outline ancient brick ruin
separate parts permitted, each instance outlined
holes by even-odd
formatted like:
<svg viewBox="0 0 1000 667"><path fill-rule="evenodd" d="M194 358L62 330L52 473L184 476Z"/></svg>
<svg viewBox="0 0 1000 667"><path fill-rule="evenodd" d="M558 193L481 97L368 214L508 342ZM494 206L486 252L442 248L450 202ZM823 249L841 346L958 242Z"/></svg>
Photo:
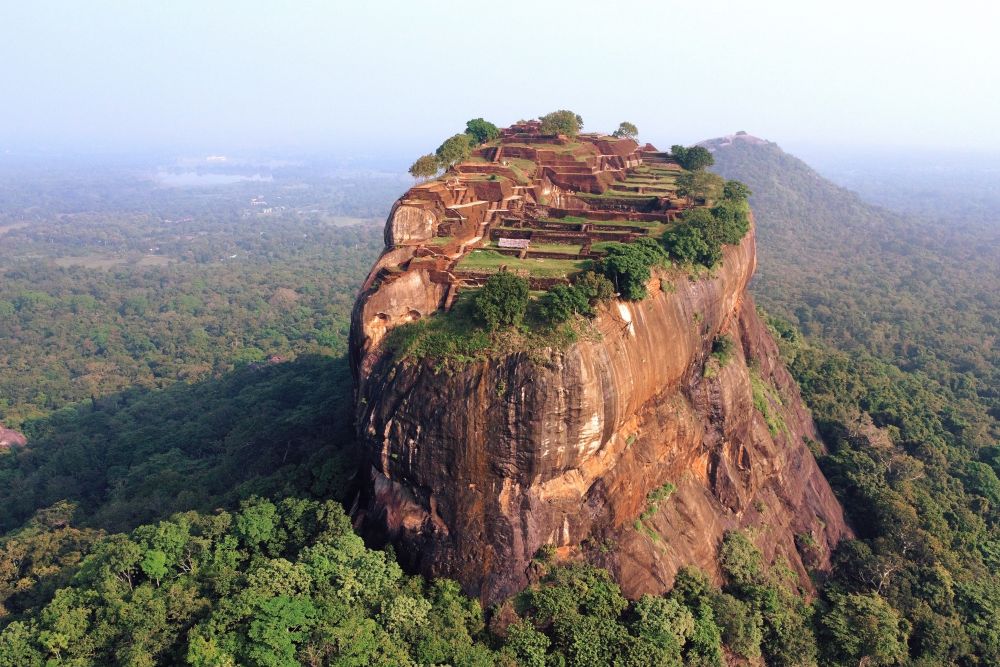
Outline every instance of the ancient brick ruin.
<svg viewBox="0 0 1000 667"><path fill-rule="evenodd" d="M674 180L682 169L665 153L648 144L641 147L631 139L589 133L571 137L541 133L538 121L526 121L501 130L501 137L475 149L470 158L450 168L444 176L412 187L395 205L386 228L386 250L369 277L364 289L375 292L366 304L362 322L373 343L390 327L450 308L461 288L482 285L490 275L503 269L529 277L532 289L545 289L568 280L602 255L608 243L632 241L643 236L659 236L690 203L677 195Z"/></svg>

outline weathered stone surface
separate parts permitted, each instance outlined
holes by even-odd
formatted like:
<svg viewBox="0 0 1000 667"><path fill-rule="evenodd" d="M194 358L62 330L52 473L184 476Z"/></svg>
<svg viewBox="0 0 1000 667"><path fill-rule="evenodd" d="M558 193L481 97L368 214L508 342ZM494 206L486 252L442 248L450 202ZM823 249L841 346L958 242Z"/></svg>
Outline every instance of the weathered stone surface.
<svg viewBox="0 0 1000 667"><path fill-rule="evenodd" d="M27 445L27 438L21 433L15 430L7 428L0 424L0 450L6 450L13 446L18 446L22 447Z"/></svg>
<svg viewBox="0 0 1000 667"><path fill-rule="evenodd" d="M356 305L351 347L357 382L359 436L370 454L371 488L360 512L371 538L392 541L406 564L428 575L456 577L468 591L492 603L525 585L529 561L542 544L555 544L609 567L630 596L667 589L679 567L692 563L717 573L716 550L725 529L748 526L767 556L783 555L800 574L803 587L810 588L807 567L826 569L834 543L849 533L839 506L804 442L818 439L812 421L745 289L756 265L753 233L737 246L726 247L722 266L699 281L676 275L661 289L659 276L651 281L649 297L641 302L615 302L604 308L595 323L600 336L539 355L515 354L470 365L450 375L436 373L431 363L400 363L381 355L377 343L388 326L412 316L415 301L431 307L445 297L438 288L413 278L372 289L372 277ZM732 359L714 374L704 372L714 337L726 332L739 342ZM669 481L678 488L651 517L636 525L649 493ZM754 408L751 365L770 395L771 424ZM819 545L804 558L796 547L796 538ZM406 314L393 308L406 302Z"/></svg>

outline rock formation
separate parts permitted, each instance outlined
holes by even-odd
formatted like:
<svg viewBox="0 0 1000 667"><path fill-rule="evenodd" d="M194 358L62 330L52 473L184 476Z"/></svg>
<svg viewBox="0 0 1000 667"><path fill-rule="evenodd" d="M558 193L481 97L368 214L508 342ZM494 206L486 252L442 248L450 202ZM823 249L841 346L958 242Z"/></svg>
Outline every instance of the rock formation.
<svg viewBox="0 0 1000 667"><path fill-rule="evenodd" d="M839 506L806 445L819 440L810 417L745 289L756 267L753 230L738 245L725 247L723 262L709 274L694 278L677 268L654 274L646 300L615 301L601 308L592 334L563 349L511 353L474 361L444 373L431 360L400 361L381 344L390 328L448 310L459 291L481 285L497 257L510 271L525 267L535 290L566 280L551 268L600 257L599 243L656 235L690 204L672 191L672 177L680 168L653 147L601 135L543 136L533 124L515 126L440 179L414 187L397 202L386 225L386 248L362 289L353 314L351 349L356 385L358 434L369 454L370 487L356 514L370 537L394 543L404 563L427 575L452 577L490 604L524 587L533 556L543 545L554 545L561 558L587 558L610 568L629 596L668 589L678 568L693 563L717 575L716 550L725 530L744 527L768 558L784 557L810 589L810 571L827 569L834 544L849 533ZM713 342L725 334L737 343L725 363L711 356ZM549 261L544 277L531 274L531 259ZM504 239L528 239L528 245L504 243Z"/></svg>
<svg viewBox="0 0 1000 667"><path fill-rule="evenodd" d="M7 428L0 424L0 451L7 450L14 446L23 447L27 445L27 438L21 433L15 430Z"/></svg>

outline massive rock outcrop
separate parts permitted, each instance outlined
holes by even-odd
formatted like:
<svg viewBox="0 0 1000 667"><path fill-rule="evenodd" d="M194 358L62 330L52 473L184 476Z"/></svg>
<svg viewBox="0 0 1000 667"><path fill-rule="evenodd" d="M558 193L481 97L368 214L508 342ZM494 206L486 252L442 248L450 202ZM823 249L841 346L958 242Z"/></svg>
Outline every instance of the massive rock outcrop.
<svg viewBox="0 0 1000 667"><path fill-rule="evenodd" d="M717 574L716 549L726 529L746 528L768 558L783 557L799 573L803 588L811 587L809 571L826 569L835 543L849 533L840 508L806 444L819 442L813 423L745 289L756 265L753 231L738 245L725 247L723 262L710 274L692 277L678 269L657 273L649 283L649 297L639 302L614 301L600 309L592 334L563 349L511 353L475 361L443 373L432 360L400 361L380 345L388 329L447 307L450 292L462 285L447 279L449 262L427 254L413 238L433 236L445 218L411 206L412 192L396 206L386 226L387 248L358 298L352 330L352 359L356 374L358 434L370 455L370 487L357 515L370 536L394 543L403 561L424 574L457 578L468 591L491 603L517 591L527 583L532 558L542 545L555 545L561 557L585 557L610 568L629 596L668 589L678 568L693 563ZM724 363L711 355L713 341L728 335L736 344ZM548 199L573 200L573 191L544 178ZM614 165L592 181L615 180Z"/></svg>

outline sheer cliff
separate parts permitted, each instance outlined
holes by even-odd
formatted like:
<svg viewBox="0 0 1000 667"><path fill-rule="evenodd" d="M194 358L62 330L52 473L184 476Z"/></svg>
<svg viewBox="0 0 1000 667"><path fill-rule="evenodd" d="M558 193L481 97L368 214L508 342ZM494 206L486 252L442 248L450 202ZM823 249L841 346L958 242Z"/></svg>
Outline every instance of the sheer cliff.
<svg viewBox="0 0 1000 667"><path fill-rule="evenodd" d="M414 187L395 207L386 225L386 249L358 297L351 331L358 433L370 456L368 492L355 513L369 537L393 543L404 562L427 575L456 577L468 591L491 603L517 591L530 579L532 559L542 546L553 545L559 558L587 558L609 568L630 596L666 590L679 567L694 563L716 574L716 548L727 529L745 528L769 558L785 558L809 589L811 572L827 569L834 544L849 533L839 506L807 446L821 447L813 424L746 289L757 263L753 230L739 244L725 246L722 261L713 271L695 274L677 267L655 271L643 301L614 300L600 307L587 335L566 346L487 355L444 370L431 359L401 359L384 344L387 330L418 319L444 316L458 291L476 288L476 276L462 271L463 258L518 219L536 241L550 241L545 220L578 220L585 239L577 259L586 259L590 241L608 224L669 226L684 203L664 192L651 191L648 202L629 195L618 205L613 189L647 185L650 163L675 168L656 149L586 137L575 154L586 170L561 159L546 169L547 147L526 158L529 132L524 128L480 152L479 169L511 169L498 155L512 147L537 167L528 177L470 182L461 164L450 172L451 182ZM712 355L713 344L723 336L735 342L730 354ZM606 194L600 203L579 194L586 186ZM533 289L545 289L552 277L533 279Z"/></svg>

